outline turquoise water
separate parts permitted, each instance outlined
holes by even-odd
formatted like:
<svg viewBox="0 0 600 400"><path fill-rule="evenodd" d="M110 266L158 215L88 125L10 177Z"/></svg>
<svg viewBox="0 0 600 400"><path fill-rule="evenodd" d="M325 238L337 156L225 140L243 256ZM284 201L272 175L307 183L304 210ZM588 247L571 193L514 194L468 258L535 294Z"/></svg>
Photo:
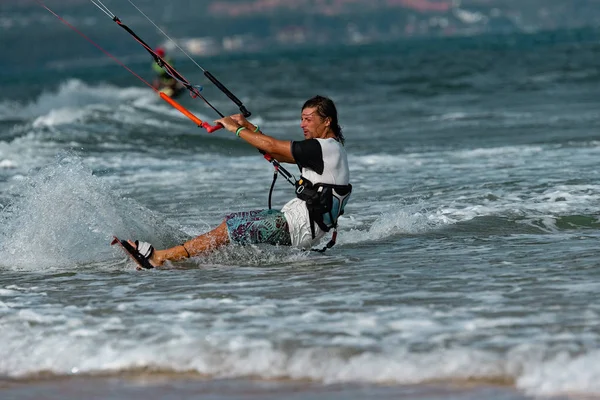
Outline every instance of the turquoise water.
<svg viewBox="0 0 600 400"><path fill-rule="evenodd" d="M335 99L347 141L354 194L342 219L338 245L324 255L270 246L232 247L159 270L139 272L118 249L108 245L113 235L147 240L162 248L215 227L228 212L266 207L272 169L257 152L227 132L205 133L163 102L142 83L80 38L49 20L11 41L14 54L0 76L0 337L0 390L3 398L79 398L82 389L92 398L178 398L199 395L209 398L302 398L509 399L600 395L600 337L598 201L600 197L597 162L600 152L600 32L595 30L447 39L425 39L357 47L304 49L197 58L245 103L264 132L280 138L300 140L299 118L302 101L318 93ZM94 27L95 40L113 51L137 72L150 80L149 61L141 48L121 54L111 38L130 39L109 21ZM180 57L175 60L186 77L205 86L204 93L223 113L235 113L236 107L205 80L193 64ZM200 101L185 97L181 101L202 119L213 120L217 116ZM272 202L280 208L294 193L281 179ZM39 45L51 29L62 40L54 53Z"/></svg>

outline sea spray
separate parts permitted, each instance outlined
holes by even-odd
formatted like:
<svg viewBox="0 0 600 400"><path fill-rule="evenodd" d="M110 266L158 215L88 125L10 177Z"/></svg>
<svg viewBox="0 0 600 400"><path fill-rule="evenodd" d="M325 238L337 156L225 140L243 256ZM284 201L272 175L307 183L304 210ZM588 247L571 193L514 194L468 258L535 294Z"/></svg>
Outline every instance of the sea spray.
<svg viewBox="0 0 600 400"><path fill-rule="evenodd" d="M28 269L46 267L61 267L93 263L113 258L119 253L108 245L113 235L125 238L142 238L160 247L176 243L187 237L184 233L169 225L159 216L130 199L123 199L105 182L84 165L79 158L70 154L62 154L56 162L43 168L24 179L13 202L0 212L0 258L4 266Z"/></svg>

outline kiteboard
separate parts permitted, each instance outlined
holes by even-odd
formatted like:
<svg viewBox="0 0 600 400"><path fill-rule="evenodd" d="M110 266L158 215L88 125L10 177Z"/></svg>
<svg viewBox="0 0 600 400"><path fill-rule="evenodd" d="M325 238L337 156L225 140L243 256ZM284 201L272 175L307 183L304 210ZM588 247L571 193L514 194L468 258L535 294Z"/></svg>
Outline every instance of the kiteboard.
<svg viewBox="0 0 600 400"><path fill-rule="evenodd" d="M140 255L138 251L125 240L120 240L118 237L114 236L111 244L112 245L118 244L125 252L137 265L137 270L146 269L152 269L154 268L149 261L149 260Z"/></svg>

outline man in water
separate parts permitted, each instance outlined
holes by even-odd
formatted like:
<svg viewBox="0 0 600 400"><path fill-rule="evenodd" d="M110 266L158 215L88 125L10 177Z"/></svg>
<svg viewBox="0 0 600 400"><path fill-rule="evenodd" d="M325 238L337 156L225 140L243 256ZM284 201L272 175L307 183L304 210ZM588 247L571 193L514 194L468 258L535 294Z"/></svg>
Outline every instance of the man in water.
<svg viewBox="0 0 600 400"><path fill-rule="evenodd" d="M291 200L279 211L270 209L240 212L227 215L222 223L212 230L174 247L157 251L149 243L128 241L138 259L146 262L146 268L162 265L166 261L177 261L214 250L231 242L240 244L265 243L276 245L289 245L302 248L310 248L331 229L337 227L337 219L342 213L350 195L349 170L342 129L339 125L337 111L333 101L321 96L315 96L304 103L301 112L301 128L304 134L304 141L279 140L262 133L259 127L251 123L239 114L216 120L226 129L260 150L264 151L280 162L297 164L301 171L301 177L296 184L296 197Z"/></svg>
<svg viewBox="0 0 600 400"><path fill-rule="evenodd" d="M179 90L179 86L177 80L170 76L158 63L154 62L152 64L152 68L155 74L155 77L153 81L153 87L163 92L171 97L175 96ZM173 66L171 59L167 57L164 48L159 47L154 50L155 54L164 60L169 65Z"/></svg>

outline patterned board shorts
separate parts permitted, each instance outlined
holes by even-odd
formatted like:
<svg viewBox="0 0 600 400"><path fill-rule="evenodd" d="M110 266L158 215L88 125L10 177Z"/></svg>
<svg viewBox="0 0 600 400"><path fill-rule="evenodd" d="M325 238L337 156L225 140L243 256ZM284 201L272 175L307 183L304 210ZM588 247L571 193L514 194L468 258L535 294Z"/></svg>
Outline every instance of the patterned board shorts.
<svg viewBox="0 0 600 400"><path fill-rule="evenodd" d="M226 216L225 219L229 235L231 241L240 244L251 244L266 243L274 245L291 245L291 237L289 231L289 226L284 214L280 211L274 210L254 210L249 211L233 213Z"/></svg>

